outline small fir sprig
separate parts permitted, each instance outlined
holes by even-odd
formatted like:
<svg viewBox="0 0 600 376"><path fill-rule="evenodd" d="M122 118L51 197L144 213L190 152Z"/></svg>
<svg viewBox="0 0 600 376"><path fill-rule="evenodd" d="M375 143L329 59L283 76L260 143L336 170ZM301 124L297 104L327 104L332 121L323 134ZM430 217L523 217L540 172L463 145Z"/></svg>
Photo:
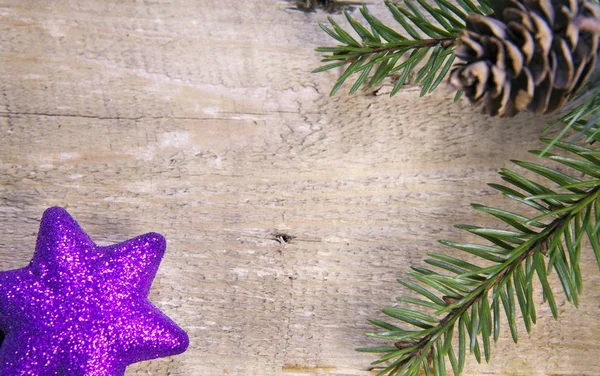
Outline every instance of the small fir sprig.
<svg viewBox="0 0 600 376"><path fill-rule="evenodd" d="M361 40L356 39L329 17L330 26L319 24L322 29L341 44L331 47L318 47L316 51L329 54L323 58L324 65L312 72L320 72L344 66L344 70L331 91L331 95L335 94L350 76L359 75L350 89L351 94L355 92L364 84L372 87L381 83L386 77L399 74L390 94L392 96L397 93L415 68L420 67L413 82L423 84L422 96L436 89L446 76L454 61L453 46L460 33L464 29L467 15L472 12L488 16L492 11L488 0L478 0L475 4L470 0L462 0L456 5L447 0L436 0L437 7L429 4L423 0L416 1L425 11L425 15L413 2L405 1L404 7L390 1L384 1L387 7L404 32L397 31L381 22L364 5L359 11L369 26L365 27L347 12L344 13L349 23ZM434 20L429 20L426 14Z"/></svg>

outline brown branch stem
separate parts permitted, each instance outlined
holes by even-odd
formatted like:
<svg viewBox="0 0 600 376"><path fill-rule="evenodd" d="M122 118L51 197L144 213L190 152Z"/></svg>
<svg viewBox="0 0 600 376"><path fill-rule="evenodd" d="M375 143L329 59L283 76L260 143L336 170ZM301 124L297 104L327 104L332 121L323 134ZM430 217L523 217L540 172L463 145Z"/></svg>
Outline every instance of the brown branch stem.
<svg viewBox="0 0 600 376"><path fill-rule="evenodd" d="M422 43L418 43L406 45L401 45L385 46L374 48L368 52L359 52L355 57L346 59L346 61L351 62L355 61L365 55L371 54L375 54L383 52L389 52L393 53L402 50L416 49L425 48L429 48L437 46L442 46L443 48L447 48L453 46L458 38L446 37L444 38L439 38L423 39L419 41ZM363 45L364 48L372 48L369 46Z"/></svg>

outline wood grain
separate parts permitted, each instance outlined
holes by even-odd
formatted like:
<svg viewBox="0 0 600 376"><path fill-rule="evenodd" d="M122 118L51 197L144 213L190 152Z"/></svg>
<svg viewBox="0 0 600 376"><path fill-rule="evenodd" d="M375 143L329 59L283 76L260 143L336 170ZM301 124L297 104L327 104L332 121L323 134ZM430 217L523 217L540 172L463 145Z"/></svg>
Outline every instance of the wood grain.
<svg viewBox="0 0 600 376"><path fill-rule="evenodd" d="M67 208L98 244L114 243L152 230L166 235L169 247L152 289L150 300L188 331L192 342L187 353L130 366L126 375L367 375L374 356L356 353L353 348L377 344L361 334L372 329L365 319L381 316L379 308L394 304L394 297L408 292L394 281L435 248L437 238L470 239L451 227L456 223L493 223L469 208L471 202L510 206L484 184L499 181L496 172L513 158L530 159L525 150L541 147L536 139L546 122L526 114L510 121L490 120L463 103L452 104L452 93L444 88L422 99L417 88L408 86L392 99L370 89L354 95L327 95L338 73L310 74L320 60L313 48L332 43L318 27L327 14L290 11L291 2L250 0L0 1L0 253L1 269L21 268L31 259L40 216L45 208L56 204ZM599 343L600 276L590 251L582 256L585 289L578 311L559 297L561 320L553 322L546 305L540 305L538 323L530 337L523 333L517 346L503 333L489 365L478 365L470 358L467 375L600 375ZM378 1L370 9L385 20L388 15ZM277 239L282 233L290 237L287 243Z"/></svg>

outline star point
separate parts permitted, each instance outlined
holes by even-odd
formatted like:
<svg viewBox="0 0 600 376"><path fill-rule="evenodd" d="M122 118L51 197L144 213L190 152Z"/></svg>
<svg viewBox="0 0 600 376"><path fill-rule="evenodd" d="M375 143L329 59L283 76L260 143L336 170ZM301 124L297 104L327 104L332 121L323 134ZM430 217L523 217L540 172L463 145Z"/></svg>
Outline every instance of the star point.
<svg viewBox="0 0 600 376"><path fill-rule="evenodd" d="M121 243L104 247L97 246L65 209L53 207L46 210L42 218L34 255L29 265L21 269L0 272L0 330L6 335L0 349L0 375L123 375L127 366L135 362L179 354L187 349L189 342L187 334L147 299L151 285L166 249L166 240L161 234L147 233Z"/></svg>

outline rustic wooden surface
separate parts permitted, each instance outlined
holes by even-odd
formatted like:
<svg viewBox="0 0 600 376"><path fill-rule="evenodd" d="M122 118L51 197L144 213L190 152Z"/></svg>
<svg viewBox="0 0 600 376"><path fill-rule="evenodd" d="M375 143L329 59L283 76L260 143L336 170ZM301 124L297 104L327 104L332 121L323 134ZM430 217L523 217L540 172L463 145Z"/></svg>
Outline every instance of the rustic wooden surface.
<svg viewBox="0 0 600 376"><path fill-rule="evenodd" d="M469 208L471 201L496 205L504 201L483 183L500 181L495 172L512 158L529 158L525 150L540 147L535 140L545 123L525 114L512 121L489 120L463 103L452 104L452 93L444 88L430 96L418 99L418 88L408 86L392 99L383 94L390 87L330 98L327 94L339 72L316 75L308 73L319 64L314 47L332 43L317 25L327 14L297 12L286 1L182 0L102 0L60 1L0 0L0 266L3 270L25 266L32 256L39 219L45 207L65 206L99 244L111 244L152 230L167 236L168 251L152 288L150 300L188 331L192 342L188 351L180 356L140 363L129 367L126 375L368 375L372 355L353 352L354 347L380 344L365 337L368 317L382 317L378 309L394 303L394 297L407 292L394 281L435 248L437 238L468 239L450 226L455 223L493 223ZM552 321L547 306L539 306L539 323L530 337L523 334L517 347L504 335L493 349L492 364L479 366L470 358L467 375L600 375L599 341L600 277L590 252L583 253L584 290L579 311L559 298L561 320ZM371 10L386 19L382 4L376 1Z"/></svg>

